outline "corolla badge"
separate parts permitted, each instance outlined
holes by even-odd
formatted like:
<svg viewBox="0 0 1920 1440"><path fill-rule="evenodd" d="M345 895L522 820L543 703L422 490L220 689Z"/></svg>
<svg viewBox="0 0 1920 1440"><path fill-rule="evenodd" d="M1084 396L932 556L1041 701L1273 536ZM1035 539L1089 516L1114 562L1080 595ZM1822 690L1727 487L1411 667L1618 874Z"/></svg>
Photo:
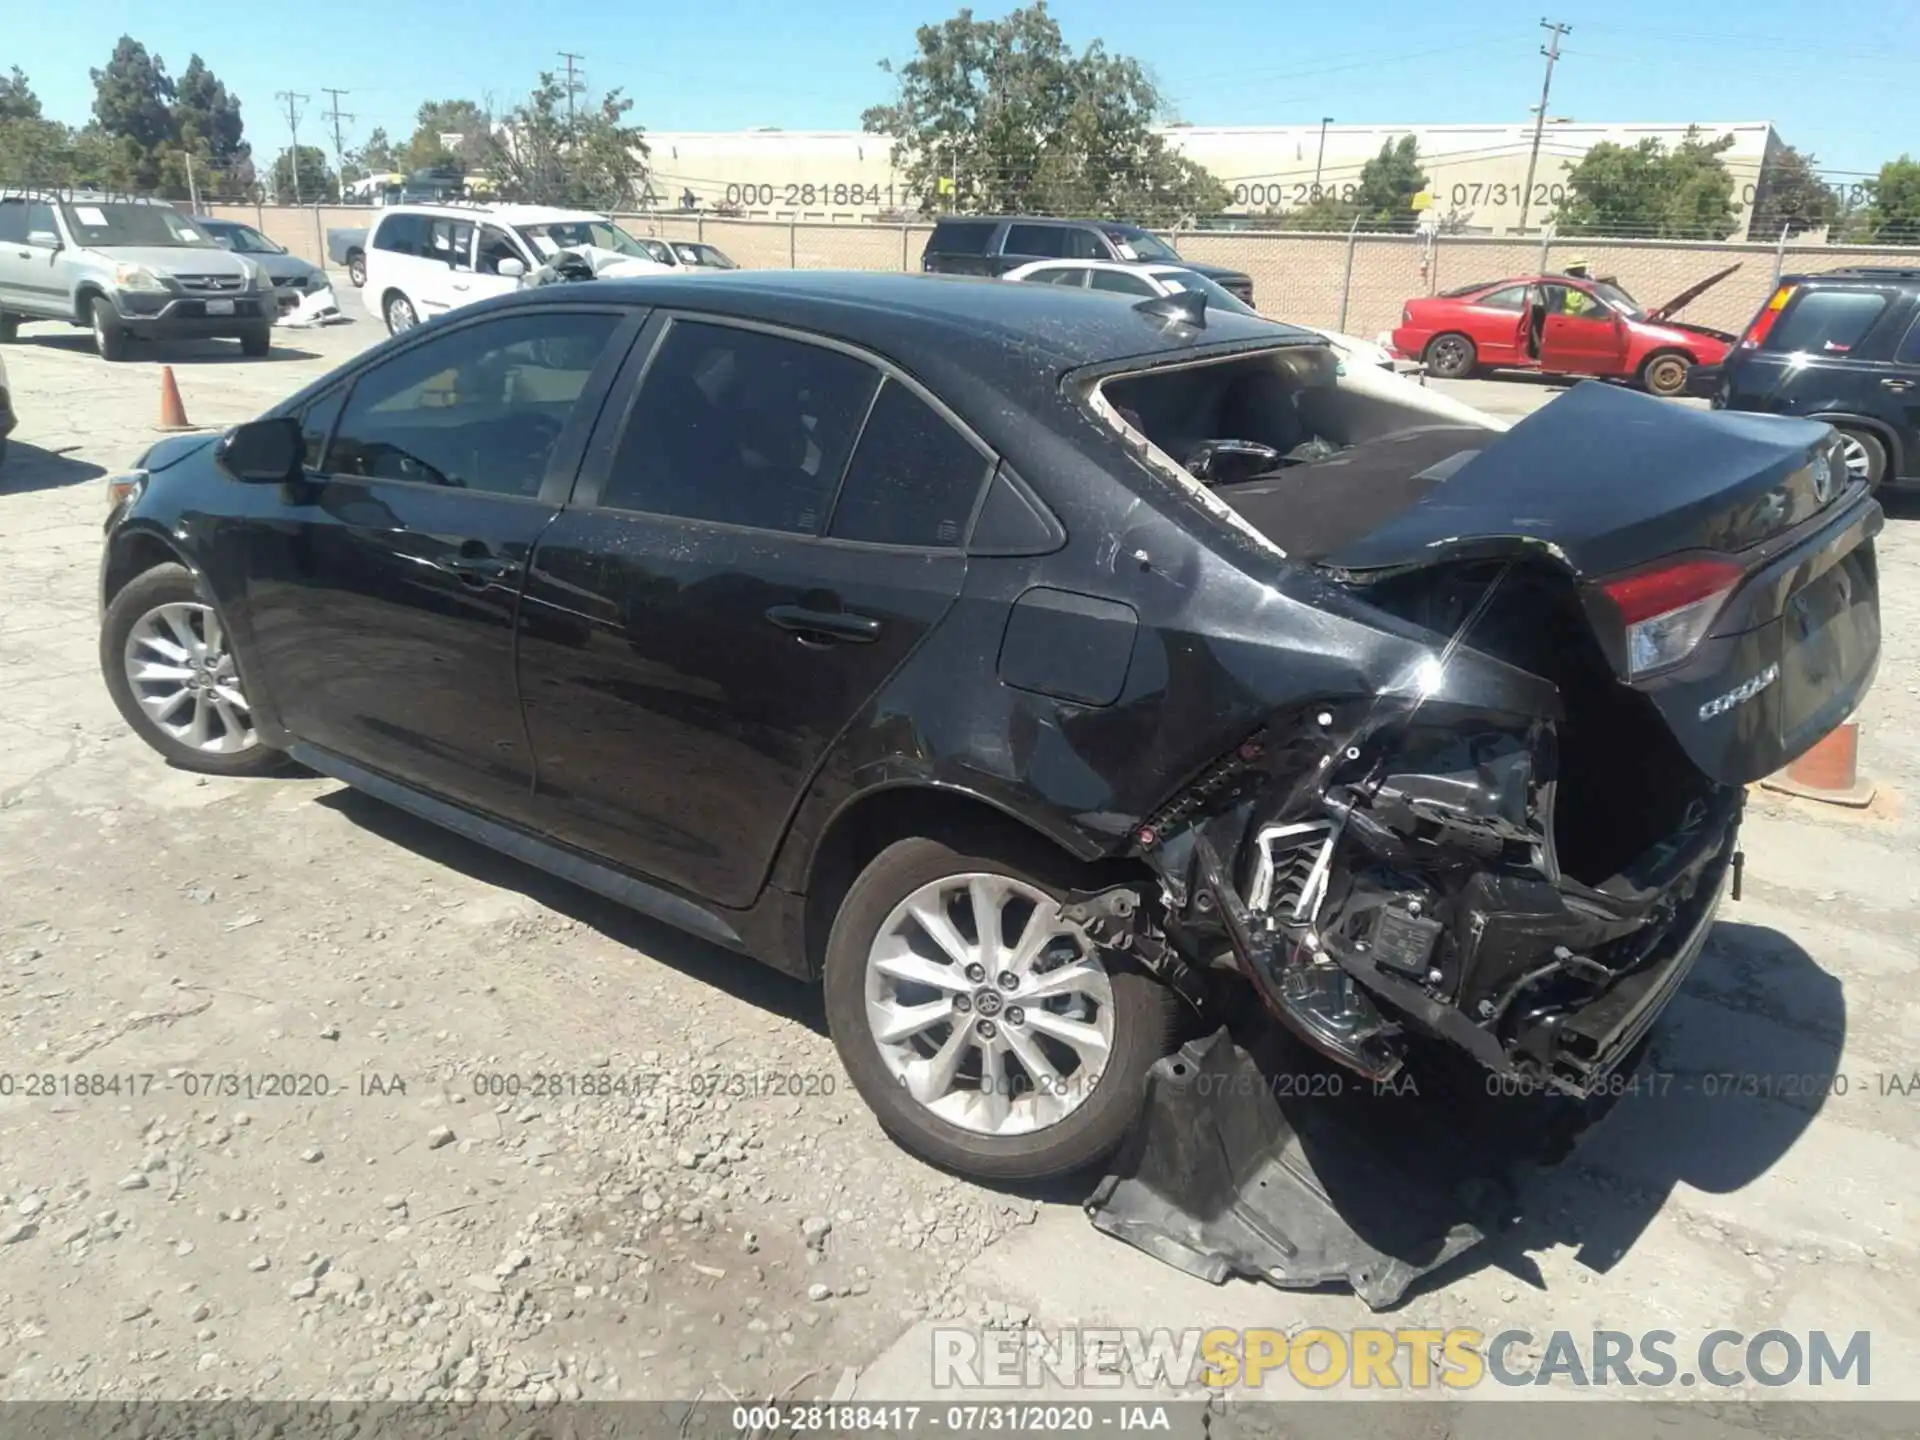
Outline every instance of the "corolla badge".
<svg viewBox="0 0 1920 1440"><path fill-rule="evenodd" d="M1742 684L1700 706L1698 713L1702 721L1711 720L1732 710L1760 693L1777 680L1780 672L1778 663L1774 663Z"/></svg>
<svg viewBox="0 0 1920 1440"><path fill-rule="evenodd" d="M1822 505L1831 499L1834 489L1834 472L1832 462L1827 451L1823 449L1813 455L1810 466L1810 476L1816 499Z"/></svg>

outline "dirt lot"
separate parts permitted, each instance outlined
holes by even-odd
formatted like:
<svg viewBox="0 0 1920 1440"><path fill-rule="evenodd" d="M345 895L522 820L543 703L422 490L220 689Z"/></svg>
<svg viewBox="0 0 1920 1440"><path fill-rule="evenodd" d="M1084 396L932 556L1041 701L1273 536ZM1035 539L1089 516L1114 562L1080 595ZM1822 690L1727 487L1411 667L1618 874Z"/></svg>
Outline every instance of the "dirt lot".
<svg viewBox="0 0 1920 1440"><path fill-rule="evenodd" d="M825 1394L855 1365L861 1397L927 1393L930 1325L1354 1326L1378 1322L1351 1296L1200 1284L1092 1232L1071 1193L1006 1195L944 1177L890 1145L842 1079L811 991L315 779L227 782L171 772L124 729L97 676L95 582L105 472L130 462L154 432L160 359L174 363L190 418L206 426L244 418L372 341L366 321L289 338L264 362L209 343L104 366L79 332L35 327L5 353L22 419L0 491L0 1075L0 1398L578 1398ZM1523 1223L1418 1290L1388 1323L1482 1328L1872 1332L1874 1398L1920 1398L1920 1218L1911 1202L1920 1133L1920 887L1914 818L1899 803L1920 789L1920 525L1897 510L1882 545L1886 659L1864 713L1863 763L1890 791L1870 816L1757 798L1747 841L1746 887L1664 1028L1654 1066L1682 1083L1619 1109L1574 1162L1533 1188ZM1485 382L1452 388L1512 415L1552 400L1552 386ZM1719 1399L1798 1393L1747 1386Z"/></svg>

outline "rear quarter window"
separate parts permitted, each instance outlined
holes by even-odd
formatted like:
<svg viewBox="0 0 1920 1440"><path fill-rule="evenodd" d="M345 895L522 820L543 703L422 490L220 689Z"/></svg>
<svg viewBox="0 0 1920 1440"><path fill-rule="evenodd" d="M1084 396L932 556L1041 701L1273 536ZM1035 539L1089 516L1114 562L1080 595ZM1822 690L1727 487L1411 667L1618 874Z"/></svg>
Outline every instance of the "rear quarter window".
<svg viewBox="0 0 1920 1440"><path fill-rule="evenodd" d="M996 226L993 221L939 221L926 249L935 253L964 254L986 254Z"/></svg>
<svg viewBox="0 0 1920 1440"><path fill-rule="evenodd" d="M1834 289L1813 289L1804 291L1768 335L1763 348L1768 351L1828 355L1847 355L1861 341L1887 308L1890 296L1880 291Z"/></svg>

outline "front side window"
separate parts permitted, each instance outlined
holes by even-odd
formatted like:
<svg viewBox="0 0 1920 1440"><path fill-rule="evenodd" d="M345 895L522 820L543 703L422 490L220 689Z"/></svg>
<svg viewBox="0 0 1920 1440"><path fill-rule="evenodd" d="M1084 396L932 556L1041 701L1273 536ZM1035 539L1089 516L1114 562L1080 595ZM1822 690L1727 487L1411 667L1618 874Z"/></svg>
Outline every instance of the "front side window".
<svg viewBox="0 0 1920 1440"><path fill-rule="evenodd" d="M1029 277L1032 281L1076 288L1084 288L1087 282L1088 271L1085 267L1071 266L1064 266L1045 270Z"/></svg>
<svg viewBox="0 0 1920 1440"><path fill-rule="evenodd" d="M334 476L410 482L530 498L539 493L555 445L621 317L613 314L544 311L498 318L437 335L371 368L356 381L325 457L325 467Z"/></svg>
<svg viewBox="0 0 1920 1440"><path fill-rule="evenodd" d="M286 254L285 249L257 230L244 226L237 226L226 232L231 249L241 253L258 254Z"/></svg>
<svg viewBox="0 0 1920 1440"><path fill-rule="evenodd" d="M800 534L818 534L880 378L872 366L843 352L763 332L701 322L674 321L653 357L627 423L600 503L617 508Z"/></svg>
<svg viewBox="0 0 1920 1440"><path fill-rule="evenodd" d="M508 259L520 261L524 266L525 260L506 231L490 224L480 228L477 256L477 269L481 274L498 275L500 262Z"/></svg>
<svg viewBox="0 0 1920 1440"><path fill-rule="evenodd" d="M0 243L25 244L29 233L27 218L27 203L21 198L0 198Z"/></svg>
<svg viewBox="0 0 1920 1440"><path fill-rule="evenodd" d="M1527 287L1523 285L1513 285L1496 290L1471 303L1480 307L1517 312L1525 308Z"/></svg>
<svg viewBox="0 0 1920 1440"><path fill-rule="evenodd" d="M1151 232L1135 227L1110 227L1104 232L1122 259L1152 261L1181 264L1182 258L1174 248Z"/></svg>
<svg viewBox="0 0 1920 1440"><path fill-rule="evenodd" d="M890 377L882 385L850 462L833 511L828 534L841 539L920 547L952 547L960 544L980 490L988 477L988 461L972 443L907 386Z"/></svg>
<svg viewBox="0 0 1920 1440"><path fill-rule="evenodd" d="M1770 352L1846 355L1863 338L1887 307L1889 296L1886 292L1869 290L1815 289L1802 292L1797 301L1767 335L1763 348Z"/></svg>
<svg viewBox="0 0 1920 1440"><path fill-rule="evenodd" d="M1003 247L1003 254L1051 258L1089 258L1069 251L1067 247L1068 228L1063 226L1016 224L1010 226Z"/></svg>
<svg viewBox="0 0 1920 1440"><path fill-rule="evenodd" d="M308 471L318 472L321 468L328 440L340 415L346 393L345 387L339 387L311 403L300 417L303 446L303 465Z"/></svg>
<svg viewBox="0 0 1920 1440"><path fill-rule="evenodd" d="M1124 272L1108 270L1097 270L1092 273L1091 283L1092 289L1139 297L1151 297L1157 293L1153 286L1141 277Z"/></svg>

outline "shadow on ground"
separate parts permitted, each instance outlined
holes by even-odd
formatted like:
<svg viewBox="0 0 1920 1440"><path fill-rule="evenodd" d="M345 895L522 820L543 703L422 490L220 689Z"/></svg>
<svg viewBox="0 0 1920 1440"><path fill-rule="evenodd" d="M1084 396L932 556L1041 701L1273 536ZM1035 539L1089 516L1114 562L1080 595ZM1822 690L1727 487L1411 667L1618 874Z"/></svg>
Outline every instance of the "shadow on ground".
<svg viewBox="0 0 1920 1440"><path fill-rule="evenodd" d="M125 365L142 362L186 365L241 363L256 364L321 358L318 353L291 345L281 338L282 332L276 330L269 355L262 357L246 357L237 340L136 341L129 349ZM91 356L96 352L90 332L76 330L70 334L47 334L21 337L20 344L32 344L44 349Z"/></svg>
<svg viewBox="0 0 1920 1440"><path fill-rule="evenodd" d="M670 967L721 992L826 1034L825 1016L818 987L801 982L756 961L639 914L623 906L356 791L344 789L327 793L317 801L381 838L483 883L522 894L650 960Z"/></svg>
<svg viewBox="0 0 1920 1440"><path fill-rule="evenodd" d="M0 495L61 488L90 481L106 474L105 468L90 461L74 458L66 452L81 447L73 446L50 450L15 439L5 443L5 460L0 466Z"/></svg>

